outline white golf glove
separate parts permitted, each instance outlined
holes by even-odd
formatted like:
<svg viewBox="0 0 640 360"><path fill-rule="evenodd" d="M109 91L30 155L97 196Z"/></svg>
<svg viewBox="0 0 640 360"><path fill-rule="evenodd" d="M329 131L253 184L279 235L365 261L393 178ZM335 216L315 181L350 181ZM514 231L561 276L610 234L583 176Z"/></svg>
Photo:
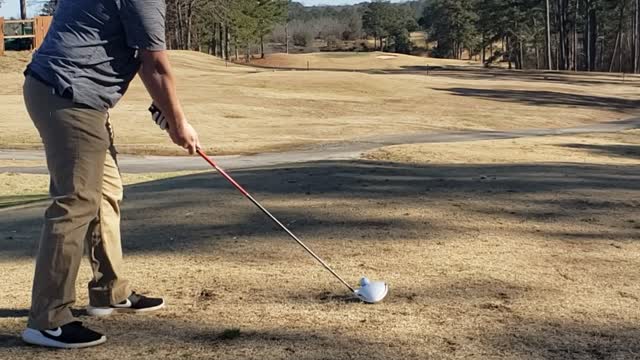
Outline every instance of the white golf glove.
<svg viewBox="0 0 640 360"><path fill-rule="evenodd" d="M151 115L154 122L163 130L168 130L169 128L168 120L166 118L163 114L159 107L158 107L153 103L152 103L148 110L151 112Z"/></svg>

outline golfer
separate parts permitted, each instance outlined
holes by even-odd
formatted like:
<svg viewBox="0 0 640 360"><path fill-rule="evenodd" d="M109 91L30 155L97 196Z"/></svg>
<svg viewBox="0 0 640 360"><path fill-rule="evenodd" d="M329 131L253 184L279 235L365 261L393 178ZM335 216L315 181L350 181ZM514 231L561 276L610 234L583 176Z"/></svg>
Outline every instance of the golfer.
<svg viewBox="0 0 640 360"><path fill-rule="evenodd" d="M120 205L123 195L123 187L116 161L113 132L108 113L123 95L136 74L140 76L153 101L166 117L172 141L193 154L199 145L197 133L187 121L177 97L171 68L165 50L165 0L61 0L44 43L35 53L25 73L24 96L27 109L44 145L50 177L50 191L53 201L44 215L44 225L40 242L32 291L32 301L27 328L21 336L26 343L59 348L80 348L102 344L107 340L105 336L86 327L74 318L70 310L76 299L75 288L79 266L84 253L88 253L93 271L93 278L89 284L89 315L104 316L119 312L146 312L163 308L163 298L154 298L135 293L124 275L120 237Z"/></svg>

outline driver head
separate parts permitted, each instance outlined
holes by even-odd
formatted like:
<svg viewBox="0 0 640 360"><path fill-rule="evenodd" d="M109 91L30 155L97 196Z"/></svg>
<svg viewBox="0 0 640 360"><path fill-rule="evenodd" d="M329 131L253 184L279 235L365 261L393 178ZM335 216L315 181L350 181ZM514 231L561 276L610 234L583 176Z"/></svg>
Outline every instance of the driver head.
<svg viewBox="0 0 640 360"><path fill-rule="evenodd" d="M355 295L364 302L372 304L382 301L386 296L388 292L388 286L385 282L379 281L370 281L368 278L364 277L360 280L360 288L355 291Z"/></svg>

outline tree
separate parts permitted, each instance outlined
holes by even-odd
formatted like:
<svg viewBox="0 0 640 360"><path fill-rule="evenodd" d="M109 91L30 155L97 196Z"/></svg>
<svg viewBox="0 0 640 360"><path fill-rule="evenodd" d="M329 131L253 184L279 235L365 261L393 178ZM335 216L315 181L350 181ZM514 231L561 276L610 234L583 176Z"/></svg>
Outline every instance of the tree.
<svg viewBox="0 0 640 360"><path fill-rule="evenodd" d="M633 30L634 34L634 48L633 55L634 59L633 66L633 73L640 73L640 0L636 0L636 9L635 16L636 14L635 27Z"/></svg>
<svg viewBox="0 0 640 360"><path fill-rule="evenodd" d="M412 9L402 5L394 5L388 2L377 1L368 4L362 16L362 29L369 35L373 36L374 40L374 47L384 50L407 53L411 52L411 45L409 33L419 28Z"/></svg>
<svg viewBox="0 0 640 360"><path fill-rule="evenodd" d="M48 0L43 4L41 9L40 10L40 14L44 16L50 16L54 14L59 1L57 0Z"/></svg>
<svg viewBox="0 0 640 360"><path fill-rule="evenodd" d="M432 54L437 56L459 58L467 51L472 57L480 51L487 62L501 59L518 68L544 68L569 70L640 72L640 0L427 0L402 3L378 1L347 6L324 6L306 7L299 3L279 0L167 0L167 41L170 48L185 49L204 49L213 54L228 58L230 51L243 49L249 60L252 47L260 44L260 53L264 54L264 43L269 40L288 44L291 38L297 46L310 46L315 38L337 43L338 39L355 41L364 33L374 38L376 49L401 52L411 52L411 43L409 33L417 28L416 17L421 16L419 25L427 31L431 41L437 42ZM491 55L487 60L484 55L488 47ZM44 4L55 4L53 0Z"/></svg>
<svg viewBox="0 0 640 360"><path fill-rule="evenodd" d="M379 38L381 51L383 48L383 38L387 35L385 27L387 20L386 18L389 14L391 6L387 2L375 1L368 5L362 18L363 28L365 32L374 37L374 47L377 47L377 41Z"/></svg>
<svg viewBox="0 0 640 360"><path fill-rule="evenodd" d="M256 30L256 35L260 40L260 46L261 58L265 58L264 43L265 36L271 32L276 24L284 22L287 20L287 16L288 0L259 0L253 12L252 16L257 19Z"/></svg>
<svg viewBox="0 0 640 360"><path fill-rule="evenodd" d="M549 70L553 70L552 54L551 45L551 26L550 7L549 0L545 0L545 16L546 14L545 22L546 30L545 34L546 38L547 65Z"/></svg>
<svg viewBox="0 0 640 360"><path fill-rule="evenodd" d="M433 55L444 57L461 58L463 52L465 48L469 48L477 42L478 37L475 25L478 17L474 9L474 0L436 0L425 8L422 22L429 29L431 38L438 42Z"/></svg>

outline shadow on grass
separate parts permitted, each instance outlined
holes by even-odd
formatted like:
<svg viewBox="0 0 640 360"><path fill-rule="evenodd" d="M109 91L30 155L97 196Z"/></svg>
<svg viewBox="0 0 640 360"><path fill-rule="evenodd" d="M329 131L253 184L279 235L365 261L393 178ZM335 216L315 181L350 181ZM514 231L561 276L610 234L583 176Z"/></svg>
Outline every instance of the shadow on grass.
<svg viewBox="0 0 640 360"><path fill-rule="evenodd" d="M461 88L436 88L433 90L445 91L457 96L474 97L489 100L493 100L506 102L521 103L534 106L561 106L570 107L593 108L611 109L623 111L626 110L634 110L640 108L640 101L614 97L585 95L574 93L567 93L551 91L517 90L509 89L505 90L491 89Z"/></svg>
<svg viewBox="0 0 640 360"><path fill-rule="evenodd" d="M11 318L24 318L28 317L29 311L28 309L0 309L0 319Z"/></svg>
<svg viewBox="0 0 640 360"><path fill-rule="evenodd" d="M541 70L515 71L504 69L484 69L471 67L447 66L442 68L428 69L432 71L428 75L434 76L465 80L493 80L498 82L503 81L520 81L533 82L556 83L587 86L614 85L619 85L640 86L640 77L634 76L622 76L618 74L611 74L583 73L577 74L573 73ZM425 71L427 69L417 69L413 67L407 67L402 70L412 71L421 70Z"/></svg>
<svg viewBox="0 0 640 360"><path fill-rule="evenodd" d="M581 144L567 144L562 145L569 148L576 149L584 150L598 154L608 156L618 157L623 158L640 159L640 145L603 145Z"/></svg>
<svg viewBox="0 0 640 360"><path fill-rule="evenodd" d="M405 166L389 163L364 161L348 162L323 161L270 168L236 171L232 173L250 192L298 235L329 239L338 238L343 234L364 234L360 240L369 242L392 233L395 238L420 238L423 242L435 239L444 231L462 231L440 223L409 216L402 209L427 209L431 206L457 206L472 213L489 214L494 217L519 217L527 221L578 221L606 211L633 211L640 208L640 197L634 196L640 189L640 167L569 163L539 164ZM212 250L218 242L238 237L260 242L285 239L284 235L259 211L216 174L206 173L134 185L127 188L123 212L124 248L128 252L163 251L169 252L195 250L202 246ZM31 208L4 213L0 228L0 257L32 257L37 246L43 208ZM629 235L634 226L604 224L590 237L597 238L598 233ZM357 210L361 207L388 211L388 215L370 219ZM594 191L626 191L622 198L585 196ZM502 200L506 207L487 207L484 201Z"/></svg>
<svg viewBox="0 0 640 360"><path fill-rule="evenodd" d="M18 206L31 204L47 200L50 196L43 194L36 194L34 195L10 196L0 196L0 209Z"/></svg>
<svg viewBox="0 0 640 360"><path fill-rule="evenodd" d="M401 345L382 341L370 341L366 337L329 330L325 328L311 329L304 329L299 326L291 328L276 328L258 329L247 326L228 328L199 321L185 321L147 317L134 319L131 317L107 322L98 327L107 334L109 340L106 345L93 348L72 351L65 353L65 359L86 359L98 355L102 358L118 358L122 359L135 358L212 358L235 359L268 359L275 358L298 359L388 359L395 358ZM14 358L26 359L57 351L26 345L17 334L0 333L0 350L4 349L20 354ZM406 347L401 353L418 358L421 354Z"/></svg>
<svg viewBox="0 0 640 360"><path fill-rule="evenodd" d="M593 324L570 321L557 322L534 319L523 319L522 324L513 328L512 332L488 337L496 349L510 353L516 358L556 359L560 360L571 359L589 360L612 359L640 359L640 329L634 324Z"/></svg>
<svg viewBox="0 0 640 360"><path fill-rule="evenodd" d="M640 353L640 329L634 324L617 320L605 324L587 321L552 321L543 316L532 318L505 313L501 328L490 327L481 333L466 328L450 334L445 331L451 328L451 324L434 325L422 331L423 338L407 338L396 332L390 332L383 337L366 333L373 325L394 329L394 324L367 325L365 321L361 327L339 327L325 322L314 325L308 323L294 324L285 328L267 324L237 323L233 327L215 324L205 318L197 320L192 317L181 318L143 317L123 316L89 325L107 334L109 341L106 345L89 349L65 352L64 359L111 358L182 358L261 359L270 358L293 359L416 359L433 358L434 354L443 359L466 358L541 359L581 359L589 360L612 359L636 359ZM4 354L9 359L37 358L56 351L25 345L16 334L2 330L0 334L0 355ZM353 317L354 321L363 317L366 322L367 311L363 311ZM334 310L336 317L343 313L353 313L352 310ZM488 307L479 310L495 312L501 309ZM402 312L402 308L395 307L393 311Z"/></svg>
<svg viewBox="0 0 640 360"><path fill-rule="evenodd" d="M622 76L618 74L586 73L574 74L576 73L540 70L512 70L495 68L487 69L480 66L434 65L407 65L394 69L376 68L370 69L353 69L322 67L314 67L313 62L309 62L309 67L288 67L268 66L256 64L250 64L251 67L281 71L320 71L362 73L373 75L418 75L444 77L466 80L524 81L531 82L558 83L576 85L627 85L640 87L640 77L634 76Z"/></svg>

